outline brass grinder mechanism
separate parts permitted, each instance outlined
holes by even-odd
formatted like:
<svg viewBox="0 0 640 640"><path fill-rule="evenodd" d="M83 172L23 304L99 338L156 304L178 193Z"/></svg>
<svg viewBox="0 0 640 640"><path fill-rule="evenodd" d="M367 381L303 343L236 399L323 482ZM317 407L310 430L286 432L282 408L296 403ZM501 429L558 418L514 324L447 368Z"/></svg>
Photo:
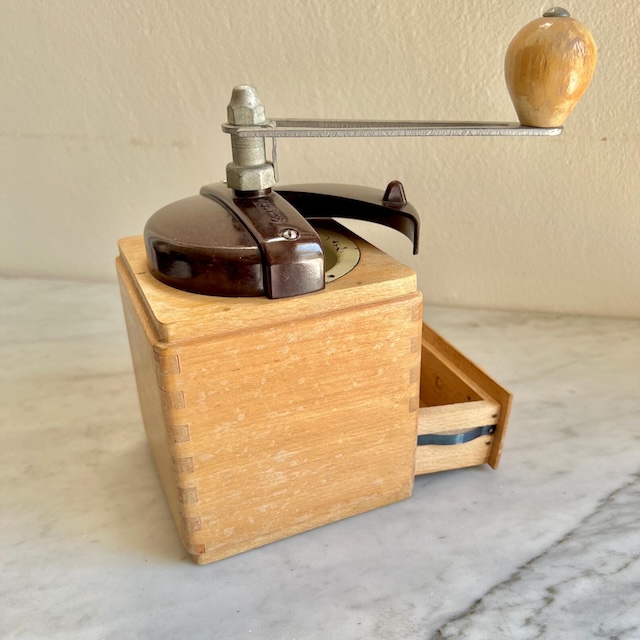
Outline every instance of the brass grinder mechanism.
<svg viewBox="0 0 640 640"><path fill-rule="evenodd" d="M415 209L407 202L402 185L394 181L383 191L358 186L324 184L277 187L276 142L278 138L351 137L557 136L563 131L562 125L588 87L596 66L596 45L589 30L562 8L553 8L520 30L510 43L505 56L505 80L520 122L515 123L358 120L322 120L287 118L268 119L254 86L236 85L227 109L227 121L221 129L231 137L232 161L226 167L226 182L204 186L198 195L167 206L152 216L145 229L145 241L151 273L160 280L179 289L207 295L289 297L321 290L325 284L325 262L322 241L311 222L334 217L373 221L401 231L413 242L414 254L418 251L419 224ZM265 138L272 138L273 149L272 162L266 157Z"/></svg>

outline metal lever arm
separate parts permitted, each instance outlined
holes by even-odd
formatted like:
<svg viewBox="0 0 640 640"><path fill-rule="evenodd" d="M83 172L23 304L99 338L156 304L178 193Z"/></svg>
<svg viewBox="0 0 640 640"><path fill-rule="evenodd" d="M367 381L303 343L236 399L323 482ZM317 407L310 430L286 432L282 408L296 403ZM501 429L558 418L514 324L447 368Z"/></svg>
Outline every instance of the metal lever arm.
<svg viewBox="0 0 640 640"><path fill-rule="evenodd" d="M439 137L474 136L555 136L562 133L563 127L544 128L523 126L518 123L482 122L413 121L375 120L320 120L288 118L272 119L257 125L239 125L226 123L222 125L223 132L242 138L297 138L320 137L330 138L347 137Z"/></svg>
<svg viewBox="0 0 640 640"><path fill-rule="evenodd" d="M307 219L316 220L343 218L369 221L392 228L402 233L412 241L414 254L418 254L419 232L419 220L415 209L405 198L403 185L397 181L393 181L387 186L386 191L355 185L325 184L307 184L276 187L276 191Z"/></svg>

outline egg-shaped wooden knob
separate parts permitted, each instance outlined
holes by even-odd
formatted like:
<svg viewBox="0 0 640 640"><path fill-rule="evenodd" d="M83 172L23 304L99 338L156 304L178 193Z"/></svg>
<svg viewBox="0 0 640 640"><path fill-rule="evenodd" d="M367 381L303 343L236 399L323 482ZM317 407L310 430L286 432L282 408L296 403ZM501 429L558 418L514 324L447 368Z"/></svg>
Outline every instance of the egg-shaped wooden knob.
<svg viewBox="0 0 640 640"><path fill-rule="evenodd" d="M505 78L510 95L519 119L522 125L537 127L557 127L562 125L588 87L595 70L597 55L596 45L591 33L581 22L570 17L565 9L556 8L545 12L542 18L532 21L518 32L508 47L505 59Z"/></svg>

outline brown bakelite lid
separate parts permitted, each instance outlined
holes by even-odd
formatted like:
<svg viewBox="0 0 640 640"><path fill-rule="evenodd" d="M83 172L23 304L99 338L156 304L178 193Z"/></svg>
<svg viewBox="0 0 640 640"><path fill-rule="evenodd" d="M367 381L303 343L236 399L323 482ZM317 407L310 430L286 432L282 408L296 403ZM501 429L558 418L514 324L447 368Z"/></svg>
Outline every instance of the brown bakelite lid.
<svg viewBox="0 0 640 640"><path fill-rule="evenodd" d="M320 239L313 228L284 198L273 192L249 197L237 194L220 184L204 187L199 195L176 202L160 210L150 218L145 228L144 236L151 273L161 281L173 287L196 293L221 296L266 296L270 298L292 297L324 288L324 257Z"/></svg>
<svg viewBox="0 0 640 640"><path fill-rule="evenodd" d="M405 201L402 184L392 181L385 191L348 185L301 185L260 193L245 194L232 191L223 183L204 186L199 195L181 200L159 210L147 222L144 235L150 271L157 279L172 287L195 293L219 296L266 296L270 298L286 298L324 289L324 255L320 237L307 219L352 218L377 222L402 232L413 241L415 254L417 249L419 230L415 209Z"/></svg>

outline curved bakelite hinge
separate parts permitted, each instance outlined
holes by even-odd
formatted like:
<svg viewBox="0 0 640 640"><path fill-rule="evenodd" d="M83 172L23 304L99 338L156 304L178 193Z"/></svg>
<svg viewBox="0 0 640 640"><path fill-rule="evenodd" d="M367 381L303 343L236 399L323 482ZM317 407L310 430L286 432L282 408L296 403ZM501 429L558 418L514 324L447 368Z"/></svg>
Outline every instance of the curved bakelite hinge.
<svg viewBox="0 0 640 640"><path fill-rule="evenodd" d="M419 242L419 221L415 208L406 200L402 184L397 181L391 181L385 191L373 188L354 185L332 184L303 184L278 187L275 190L307 219L319 219L342 218L369 221L392 228L402 233L412 241L414 254L418 254Z"/></svg>
<svg viewBox="0 0 640 640"><path fill-rule="evenodd" d="M324 288L324 258L322 246L319 236L313 228L288 201L273 191L260 196L246 197L229 189L222 183L207 185L201 189L200 194L220 204L243 225L253 238L262 255L264 277L263 282L264 294L269 298L286 298L313 292Z"/></svg>

